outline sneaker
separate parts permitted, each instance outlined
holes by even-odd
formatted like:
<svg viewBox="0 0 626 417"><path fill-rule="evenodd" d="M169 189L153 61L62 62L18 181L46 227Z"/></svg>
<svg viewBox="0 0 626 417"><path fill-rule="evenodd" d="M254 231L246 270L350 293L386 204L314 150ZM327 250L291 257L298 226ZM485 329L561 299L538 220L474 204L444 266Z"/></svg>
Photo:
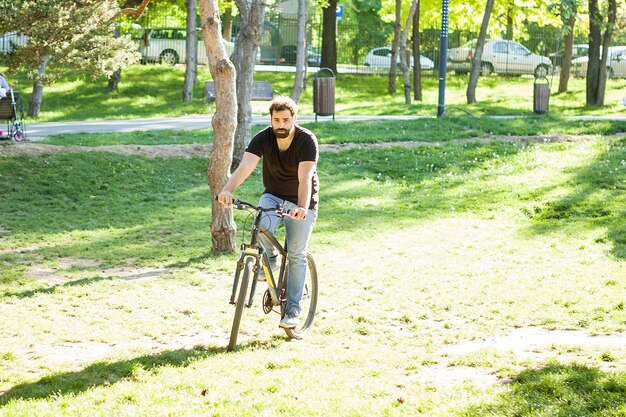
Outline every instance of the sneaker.
<svg viewBox="0 0 626 417"><path fill-rule="evenodd" d="M279 266L277 265L276 258L271 256L270 261L270 267L272 271L272 272L275 276L279 270ZM266 277L264 268L260 268L258 276L258 281L264 282L267 280Z"/></svg>
<svg viewBox="0 0 626 417"><path fill-rule="evenodd" d="M299 322L299 318L297 314L289 313L287 313L284 318L280 321L279 327L292 329L296 327L297 326Z"/></svg>

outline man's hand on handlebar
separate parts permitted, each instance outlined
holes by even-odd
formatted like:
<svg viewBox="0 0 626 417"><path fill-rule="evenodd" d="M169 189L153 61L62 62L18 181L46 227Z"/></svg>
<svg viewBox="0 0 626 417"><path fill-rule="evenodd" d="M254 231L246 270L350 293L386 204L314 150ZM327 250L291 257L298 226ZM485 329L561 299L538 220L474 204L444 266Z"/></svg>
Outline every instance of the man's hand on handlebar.
<svg viewBox="0 0 626 417"><path fill-rule="evenodd" d="M220 193L217 198L220 204L221 204L226 207L232 207L233 205L234 197L232 193L228 191L223 190Z"/></svg>
<svg viewBox="0 0 626 417"><path fill-rule="evenodd" d="M307 209L300 207L296 207L298 208L291 209L288 213L289 217L290 217L296 220L303 220L306 218L307 214Z"/></svg>

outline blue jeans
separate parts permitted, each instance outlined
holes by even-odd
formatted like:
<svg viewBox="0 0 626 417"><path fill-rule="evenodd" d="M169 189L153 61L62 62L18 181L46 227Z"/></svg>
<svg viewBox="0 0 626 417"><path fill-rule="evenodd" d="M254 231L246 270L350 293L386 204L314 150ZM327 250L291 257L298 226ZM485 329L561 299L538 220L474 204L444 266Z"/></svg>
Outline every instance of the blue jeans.
<svg viewBox="0 0 626 417"><path fill-rule="evenodd" d="M302 295L305 282L307 263L306 257L308 244L317 216L317 210L308 209L306 218L302 220L295 220L286 216L281 218L272 212L264 213L261 222L261 228L274 234L281 223L285 222L286 242L286 249L288 253L288 278L286 314L299 314ZM266 192L260 197L259 206L264 207L272 207L282 204L287 211L298 206ZM260 234L260 242L267 251L269 256L272 256L271 244Z"/></svg>

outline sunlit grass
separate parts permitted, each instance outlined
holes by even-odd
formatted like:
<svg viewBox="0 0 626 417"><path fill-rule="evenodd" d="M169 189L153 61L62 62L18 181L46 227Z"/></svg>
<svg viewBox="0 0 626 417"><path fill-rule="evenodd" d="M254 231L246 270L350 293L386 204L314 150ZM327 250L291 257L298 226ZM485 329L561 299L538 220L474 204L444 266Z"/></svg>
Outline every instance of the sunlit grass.
<svg viewBox="0 0 626 417"><path fill-rule="evenodd" d="M517 349L493 344L470 351L463 347L529 328L571 330L621 337L626 319L626 215L625 138L592 138L568 143L452 142L455 138L556 129L559 133L613 134L623 127L618 124L571 123L557 120L465 125L451 118L432 139L444 144L382 149L365 147L322 153L319 166L321 189L320 213L311 244L320 274L320 307L312 330L303 341L288 341L277 327L278 315L262 313L260 286L253 307L245 311L238 350L225 352L233 311L228 301L236 255L217 256L211 252L211 200L205 171L208 161L199 158L154 160L100 152L81 152L0 158L0 316L0 402L3 415L144 415L411 416L558 415L620 415L625 406L626 350L623 346L555 343ZM428 137L435 124L376 123L361 125L361 134L349 124L315 125L321 139L333 135L333 143L380 141L395 141ZM162 143L201 139L202 134L163 132L159 135L116 134L107 139L95 136L58 138L67 144ZM258 169L236 194L253 202L262 191ZM143 268L168 270L156 276L141 277ZM238 240L247 217L237 211ZM118 271L133 267L137 273L129 278Z"/></svg>

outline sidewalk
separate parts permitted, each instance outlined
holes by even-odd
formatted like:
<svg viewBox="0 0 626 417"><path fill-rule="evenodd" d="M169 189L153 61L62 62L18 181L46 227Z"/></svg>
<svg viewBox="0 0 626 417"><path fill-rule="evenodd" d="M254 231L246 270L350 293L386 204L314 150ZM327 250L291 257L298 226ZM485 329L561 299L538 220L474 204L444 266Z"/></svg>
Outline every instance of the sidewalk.
<svg viewBox="0 0 626 417"><path fill-rule="evenodd" d="M166 129L192 129L211 128L212 115L194 115L177 117L116 120L62 122L26 123L27 139L33 141L41 140L47 136L68 133L94 133L144 131ZM335 121L376 120L408 120L429 117L421 116L343 116L335 115ZM253 115L252 124L269 124L269 115ZM298 115L298 122L314 122L316 116ZM333 121L332 117L324 117L318 116L318 122Z"/></svg>
<svg viewBox="0 0 626 417"><path fill-rule="evenodd" d="M27 139L31 141L43 140L46 136L70 133L96 133L142 131L169 129L191 129L212 128L211 122L212 114L210 115L195 115L175 117L134 119L66 122L26 123ZM437 116L352 116L335 114L335 121L341 122L371 120L409 120L434 118ZM584 120L626 120L626 116L617 116L570 116L565 118ZM269 125L269 115L253 115L252 124ZM298 123L315 122L315 115L298 115ZM324 117L318 116L317 121L322 122L332 121L333 117ZM489 117L506 119L525 116L491 116Z"/></svg>

